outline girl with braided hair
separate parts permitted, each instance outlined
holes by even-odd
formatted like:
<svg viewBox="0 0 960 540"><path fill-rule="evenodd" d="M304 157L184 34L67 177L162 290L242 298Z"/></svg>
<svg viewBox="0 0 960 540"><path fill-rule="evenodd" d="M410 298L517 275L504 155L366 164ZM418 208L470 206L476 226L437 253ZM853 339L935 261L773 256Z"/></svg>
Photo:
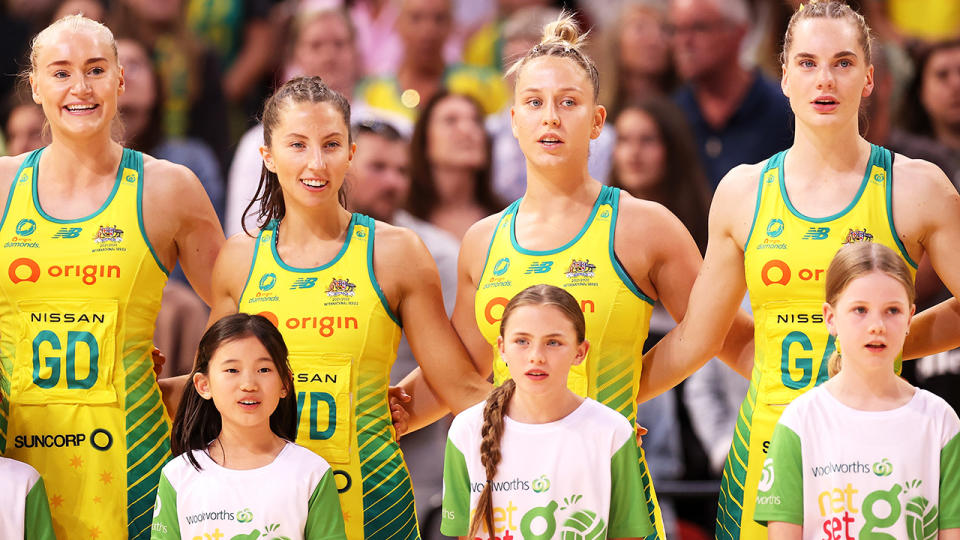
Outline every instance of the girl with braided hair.
<svg viewBox="0 0 960 540"><path fill-rule="evenodd" d="M638 454L632 424L619 413L589 398L580 397L567 387L568 371L583 362L589 348L583 313L575 297L559 287L541 284L528 287L512 298L504 308L497 347L512 376L492 392L485 403L475 405L457 416L451 426L444 463L443 534L471 538L523 538L527 540L575 537L604 538L640 538L655 532L647 513L636 509L636 502L644 497L641 471L637 466Z"/></svg>

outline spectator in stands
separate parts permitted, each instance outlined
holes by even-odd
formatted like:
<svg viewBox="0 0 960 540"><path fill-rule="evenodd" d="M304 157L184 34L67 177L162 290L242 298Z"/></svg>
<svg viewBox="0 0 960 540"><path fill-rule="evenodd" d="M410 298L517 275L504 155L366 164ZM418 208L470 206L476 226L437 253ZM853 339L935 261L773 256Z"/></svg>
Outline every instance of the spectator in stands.
<svg viewBox="0 0 960 540"><path fill-rule="evenodd" d="M908 87L901 116L901 126L911 133L931 139L932 145L950 153L952 157L952 169L957 170L960 165L960 38L921 47L915 55L915 76Z"/></svg>
<svg viewBox="0 0 960 540"><path fill-rule="evenodd" d="M549 6L551 2L544 0L497 0L497 12L496 17L485 24L470 36L465 45L463 53L463 60L465 64L478 67L493 69L500 72L506 71L509 65L504 63L504 57L502 53L506 40L504 31L506 22L516 13L525 9L539 7L543 8Z"/></svg>
<svg viewBox="0 0 960 540"><path fill-rule="evenodd" d="M186 26L207 46L216 52L221 62L223 94L230 102L239 103L253 94L257 99L256 108L260 107L261 92L255 91L275 65L276 31L270 20L271 0L263 0L187 0Z"/></svg>
<svg viewBox="0 0 960 540"><path fill-rule="evenodd" d="M456 292L456 268L459 245L458 240L445 231L414 217L403 209L410 189L409 162L409 145L397 129L387 123L376 121L366 121L354 125L353 130L357 149L349 172L348 189L348 204L350 210L368 215L378 220L413 230L423 241L438 266L445 308L449 316L452 311ZM442 463L449 418L405 435L400 441L416 495L417 512L422 536L432 538L431 533L439 534L442 470L437 464ZM390 379L395 384L418 366L405 336L401 341Z"/></svg>
<svg viewBox="0 0 960 540"><path fill-rule="evenodd" d="M200 140L191 138L170 138L165 135L162 128L163 98L159 75L151 61L151 52L145 44L133 38L118 38L117 45L119 62L124 69L125 92L119 97L118 105L123 128L121 137L127 147L185 166L195 173L204 187L218 215L223 216L224 190L221 170L215 156L209 147Z"/></svg>
<svg viewBox="0 0 960 540"><path fill-rule="evenodd" d="M708 180L713 188L729 170L742 163L756 163L788 147L792 143L793 123L791 109L778 84L758 71L742 67L739 62L741 44L749 28L749 9L744 0L671 0L669 11L673 48L677 71L686 83L675 95L675 100L685 112L692 127Z"/></svg>
<svg viewBox="0 0 960 540"><path fill-rule="evenodd" d="M104 22L107 8L103 1L99 0L64 0L57 8L52 17L52 22L64 16L74 14L81 14L90 19L100 22Z"/></svg>
<svg viewBox="0 0 960 540"><path fill-rule="evenodd" d="M130 35L146 44L153 52L152 60L161 75L163 102L163 132L170 138L191 137L203 140L213 151L223 169L228 162L229 141L226 104L221 85L221 72L216 54L191 34L184 24L184 0L157 2L150 0L120 0L112 5L113 11L107 18L119 37Z"/></svg>
<svg viewBox="0 0 960 540"><path fill-rule="evenodd" d="M667 95L675 90L678 82L671 55L665 4L658 0L628 0L621 4L619 15L602 42L606 47L603 55L597 55L604 61L600 71L605 92L600 98L614 117L626 103L639 101L649 97Z"/></svg>
<svg viewBox="0 0 960 540"><path fill-rule="evenodd" d="M411 170L412 188L407 207L411 214L448 232L460 240L468 228L478 220L502 209L503 205L493 192L491 185L490 141L484 129L482 107L472 97L441 90L428 101L414 127L411 143Z"/></svg>
<svg viewBox="0 0 960 540"><path fill-rule="evenodd" d="M493 189L500 198L508 202L521 198L526 188L526 160L512 131L510 107L504 107L501 111L487 117L486 128L492 139L493 165ZM502 62L505 67L520 59L533 47L539 43L544 25L558 18L559 10L553 8L529 7L515 12L504 25L503 33ZM597 138L590 141L590 151L588 159L588 166L591 177L604 181L609 173L615 135L609 122ZM513 91L515 73L507 76L507 89ZM507 103L514 101L512 96Z"/></svg>
<svg viewBox="0 0 960 540"><path fill-rule="evenodd" d="M403 42L404 53L395 73L384 74L365 80L358 91L358 95L371 106L401 114L414 121L421 107L443 89L470 95L482 104L485 114L496 112L506 104L508 93L500 72L458 64L447 64L443 52L452 31L452 9L451 0L404 0L401 4L396 27Z"/></svg>
<svg viewBox="0 0 960 540"><path fill-rule="evenodd" d="M627 106L617 116L614 123L617 137L613 155L613 166L609 180L610 185L625 190L635 197L661 203L682 221L703 253L707 243L707 218L710 196L703 170L698 161L695 144L682 112L671 102L664 98L653 97Z"/></svg>
<svg viewBox="0 0 960 540"><path fill-rule="evenodd" d="M3 138L5 146L5 155L15 156L44 146L50 142L50 135L48 130L44 133L45 118L42 109L39 104L34 103L27 92L15 92L8 98L1 125Z"/></svg>

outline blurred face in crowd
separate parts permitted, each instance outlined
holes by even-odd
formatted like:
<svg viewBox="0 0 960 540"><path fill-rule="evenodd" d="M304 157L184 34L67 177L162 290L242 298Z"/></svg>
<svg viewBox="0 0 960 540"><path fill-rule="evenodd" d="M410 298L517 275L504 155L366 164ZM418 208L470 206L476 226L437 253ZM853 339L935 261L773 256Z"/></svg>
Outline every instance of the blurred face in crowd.
<svg viewBox="0 0 960 540"><path fill-rule="evenodd" d="M402 8L397 23L397 29L400 36L403 41L407 58L413 60L434 60L442 57L444 45L452 29L452 12L450 0L402 0Z"/></svg>
<svg viewBox="0 0 960 540"><path fill-rule="evenodd" d="M90 19L100 22L104 21L105 14L103 5L99 2L95 0L65 0L57 9L51 20L57 20L65 16L73 14L81 14Z"/></svg>
<svg viewBox="0 0 960 540"><path fill-rule="evenodd" d="M124 69L127 90L119 99L119 108L124 127L125 136L129 139L137 136L145 131L157 99L157 91L153 71L152 63L146 51L141 44L135 41L121 38L117 43L119 60Z"/></svg>
<svg viewBox="0 0 960 540"><path fill-rule="evenodd" d="M300 68L305 76L320 76L328 86L347 97L352 95L357 76L357 52L346 21L339 13L331 12L317 16L306 23L301 29L293 49L293 63Z"/></svg>
<svg viewBox="0 0 960 540"><path fill-rule="evenodd" d="M183 4L183 0L121 0L137 13L136 14L147 22L155 24L169 24L177 22L180 18Z"/></svg>
<svg viewBox="0 0 960 540"><path fill-rule="evenodd" d="M923 75L921 98L922 104L935 126L943 126L952 130L960 130L960 47L940 50L932 53L925 67Z"/></svg>
<svg viewBox="0 0 960 540"><path fill-rule="evenodd" d="M473 102L461 96L452 95L447 97L435 106L427 126L428 159L433 167L480 169L485 165L487 157L486 136L482 114Z"/></svg>
<svg viewBox="0 0 960 540"><path fill-rule="evenodd" d="M551 3L547 0L498 0L497 3L500 15L503 16L508 16L524 8L538 6L547 6Z"/></svg>
<svg viewBox="0 0 960 540"><path fill-rule="evenodd" d="M33 104L25 104L14 108L10 115L4 128L4 134L6 138L6 144L7 154L12 156L37 149L45 145L46 141L42 135L44 118L42 108Z"/></svg>
<svg viewBox="0 0 960 540"><path fill-rule="evenodd" d="M392 222L396 211L404 205L410 188L409 170L409 146L404 140L391 141L374 133L363 133L357 136L357 149L351 168L351 189L348 202L354 210L386 222Z"/></svg>
<svg viewBox="0 0 960 540"><path fill-rule="evenodd" d="M851 21L843 19L811 18L799 21L794 28L792 44L787 51L781 84L784 94L788 97L797 121L810 125L847 124L851 122L857 123L861 100L873 91L873 67L867 64L864 51L860 44L858 31Z"/></svg>
<svg viewBox="0 0 960 540"><path fill-rule="evenodd" d="M740 44L746 29L728 20L715 3L723 0L672 0L669 9L669 21L672 31L672 44L677 71L683 78L688 80L715 75L720 72L735 70L738 60Z"/></svg>
<svg viewBox="0 0 960 540"><path fill-rule="evenodd" d="M615 125L617 138L613 156L617 173L623 187L632 194L640 194L657 189L658 184L663 181L665 171L666 151L659 129L654 119L641 108L625 109L618 117Z"/></svg>
<svg viewBox="0 0 960 540"><path fill-rule="evenodd" d="M618 44L620 64L629 71L647 74L659 74L664 72L669 68L670 56L669 45L665 28L665 22L660 15L652 9L641 6L635 6L624 11L620 26L620 33L618 37Z"/></svg>
<svg viewBox="0 0 960 540"><path fill-rule="evenodd" d="M514 104L511 110L512 130L528 162L539 167L571 167L570 159L582 161L585 168L589 150L589 141L599 136L606 116L606 109L595 103L593 86L584 68L572 59L553 56L541 56L527 61L518 72L515 91Z"/></svg>

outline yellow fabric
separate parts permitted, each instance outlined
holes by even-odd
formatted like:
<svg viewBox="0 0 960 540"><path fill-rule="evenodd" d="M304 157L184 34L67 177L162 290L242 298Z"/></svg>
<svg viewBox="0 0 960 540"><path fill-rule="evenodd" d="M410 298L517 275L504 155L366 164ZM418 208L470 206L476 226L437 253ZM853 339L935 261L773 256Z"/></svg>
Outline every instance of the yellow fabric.
<svg viewBox="0 0 960 540"><path fill-rule="evenodd" d="M484 25L469 38L464 47L463 59L465 64L472 66L500 70L502 61L499 57L499 43L502 37L502 25L495 21L490 21Z"/></svg>
<svg viewBox="0 0 960 540"><path fill-rule="evenodd" d="M889 17L894 25L907 36L927 40L944 40L957 38L960 33L960 3L956 0L887 0Z"/></svg>
<svg viewBox="0 0 960 540"><path fill-rule="evenodd" d="M586 321L586 337L591 344L587 357L581 364L572 367L568 379L568 387L579 395L592 398L623 414L632 423L636 422L636 398L641 373L643 345L648 333L653 302L636 288L613 254L613 238L618 212L620 190L604 186L590 216L578 236L566 245L554 250L538 252L524 249L515 242L514 225L520 201L514 203L504 211L494 235L475 297L475 315L481 333L494 349L494 384L500 384L510 377L509 370L496 349L502 313L509 299L529 286L546 283L564 288L580 302ZM663 531L655 494L647 476L645 463L641 458L651 518L662 538Z"/></svg>
<svg viewBox="0 0 960 540"><path fill-rule="evenodd" d="M0 444L4 456L31 464L43 475L58 538L148 538L160 468L169 457L169 423L155 379L151 356L153 331L166 276L145 237L138 209L142 183L142 156L126 149L113 192L98 212L81 220L55 220L37 207L35 189L40 149L28 157L13 183L0 233L0 267L5 269L0 280L0 362L3 366L0 387L8 398L0 407Z"/></svg>
<svg viewBox="0 0 960 540"><path fill-rule="evenodd" d="M374 220L354 213L345 244L333 261L314 269L297 269L284 263L276 252L276 223L272 223L259 234L254 261L238 306L241 312L261 314L278 326L288 347L298 401L299 427L297 442L324 457L334 470L348 537L352 539L416 535L416 520L411 482L395 439L386 397L390 372L402 332L372 273Z"/></svg>
<svg viewBox="0 0 960 540"><path fill-rule="evenodd" d="M783 408L801 394L827 379L827 361L836 347L823 322L822 307L825 298L824 283L826 269L836 252L845 242L868 241L881 243L901 254L914 272L916 266L899 243L888 208L891 186L892 159L889 151L874 145L859 193L848 207L836 215L818 219L805 218L794 209L786 194L782 172L785 152L771 158L762 176L755 220L745 248L745 274L755 320L755 368L752 376L753 412L746 429L740 436L749 441L749 455L739 457L747 466L741 538L766 538L766 530L752 520L757 488L767 444Z"/></svg>
<svg viewBox="0 0 960 540"><path fill-rule="evenodd" d="M486 114L492 114L500 110L506 105L509 98L509 92L499 72L494 70L462 65L448 68L443 77L443 86L452 93L465 94L477 100ZM424 102L417 93L415 100L405 103L401 98L404 92L394 77L377 77L363 80L358 88L357 93L361 100L371 107L397 113L414 123Z"/></svg>

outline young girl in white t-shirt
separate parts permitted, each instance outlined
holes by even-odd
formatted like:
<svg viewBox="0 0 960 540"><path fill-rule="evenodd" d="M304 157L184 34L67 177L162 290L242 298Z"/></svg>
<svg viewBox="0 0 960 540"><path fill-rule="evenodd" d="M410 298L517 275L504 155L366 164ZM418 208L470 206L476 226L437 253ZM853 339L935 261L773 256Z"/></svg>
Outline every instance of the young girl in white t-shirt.
<svg viewBox="0 0 960 540"><path fill-rule="evenodd" d="M588 350L584 319L579 303L563 289L548 285L536 285L519 292L504 308L497 348L510 369L511 379L492 392L486 401L459 413L450 428L444 464L444 487L441 531L446 535L474 539L512 538L530 540L561 538L640 538L655 531L643 506L644 496L634 430L622 415L591 399L581 398L567 388L568 369L584 360Z"/></svg>
<svg viewBox="0 0 960 540"><path fill-rule="evenodd" d="M758 488L755 520L767 526L770 539L849 539L854 538L919 540L960 539L960 419L944 400L901 379L893 369L903 345L915 307L913 282L906 264L894 251L878 243L858 242L842 246L825 272L826 302L823 307L823 319L837 343L837 353L829 361L830 380L798 398L786 408L775 429Z"/></svg>
<svg viewBox="0 0 960 540"><path fill-rule="evenodd" d="M162 469L152 527L151 539L221 538L235 540L273 538L319 540L346 538L334 472L323 458L293 443L297 430L297 400L285 345L279 331L263 316L236 313L219 320L206 331L199 344L196 365L184 393L173 427L172 447L175 458Z"/></svg>

